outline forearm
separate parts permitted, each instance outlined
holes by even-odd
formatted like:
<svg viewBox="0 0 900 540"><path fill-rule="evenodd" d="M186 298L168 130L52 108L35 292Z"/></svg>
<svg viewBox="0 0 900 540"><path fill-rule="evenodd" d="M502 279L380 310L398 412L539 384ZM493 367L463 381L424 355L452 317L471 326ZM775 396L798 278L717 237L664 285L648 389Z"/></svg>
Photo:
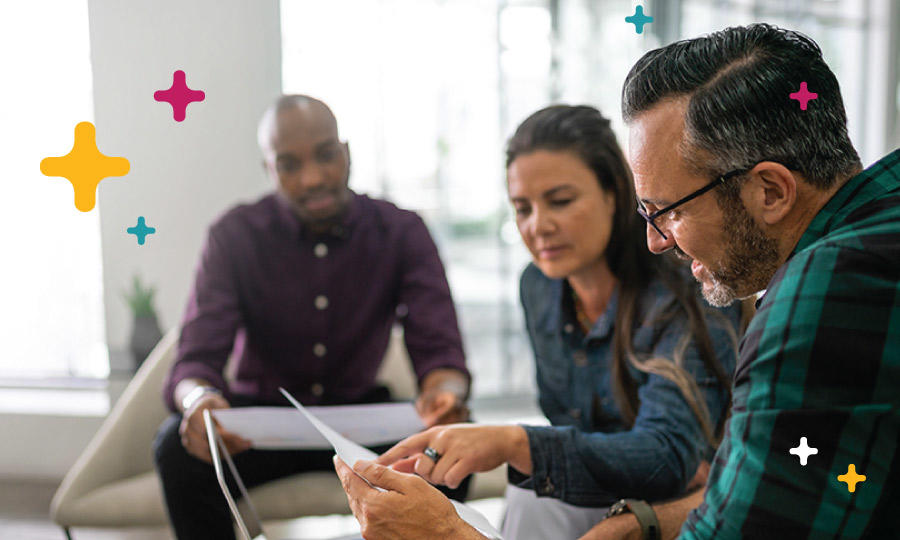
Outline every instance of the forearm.
<svg viewBox="0 0 900 540"><path fill-rule="evenodd" d="M705 493L705 487L679 499L653 507L661 526L661 537L665 540L675 539L678 535L684 522L685 522L689 513L702 504Z"/></svg>
<svg viewBox="0 0 900 540"><path fill-rule="evenodd" d="M507 439L509 442L508 456L507 461L509 465L525 475L531 475L533 470L532 458L527 433L523 426L509 426L509 435Z"/></svg>
<svg viewBox="0 0 900 540"><path fill-rule="evenodd" d="M553 497L577 506L602 506L617 498L628 497L650 500L664 500L676 497L683 493L688 479L686 469L690 469L691 476L695 472L697 456L676 443L665 433L643 429L612 433L584 432L573 426L525 426L530 444L533 483L540 488L540 495Z"/></svg>
<svg viewBox="0 0 900 540"><path fill-rule="evenodd" d="M703 500L705 489L700 489L679 499L652 506L660 526L662 540L671 540L677 538L682 526L690 512L701 504ZM634 514L629 513L613 517L602 521L579 540L641 540L641 528Z"/></svg>

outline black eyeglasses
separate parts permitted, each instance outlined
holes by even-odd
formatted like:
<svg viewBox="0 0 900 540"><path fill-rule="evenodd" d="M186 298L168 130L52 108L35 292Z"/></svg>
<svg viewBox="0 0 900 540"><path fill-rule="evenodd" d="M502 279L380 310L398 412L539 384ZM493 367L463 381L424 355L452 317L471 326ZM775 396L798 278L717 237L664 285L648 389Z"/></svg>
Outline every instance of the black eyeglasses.
<svg viewBox="0 0 900 540"><path fill-rule="evenodd" d="M674 203L650 214L648 214L639 201L637 211L653 229L657 231L663 238L667 240L667 236L662 231L654 222L657 218L690 201L702 195L720 185L730 178L743 174L751 169L737 169L724 174L718 177L708 184L693 192Z"/></svg>

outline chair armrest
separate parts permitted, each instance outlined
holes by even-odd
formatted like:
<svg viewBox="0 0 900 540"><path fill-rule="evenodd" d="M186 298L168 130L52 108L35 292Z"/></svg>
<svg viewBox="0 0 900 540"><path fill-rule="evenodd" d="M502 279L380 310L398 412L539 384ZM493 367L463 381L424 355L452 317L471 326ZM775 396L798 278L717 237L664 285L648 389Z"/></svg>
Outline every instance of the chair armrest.
<svg viewBox="0 0 900 540"><path fill-rule="evenodd" d="M157 429L168 414L160 395L163 379L174 360L180 329L174 328L166 334L153 350L133 378L79 458L64 478L51 503L51 517L56 521L82 496L100 487L153 470L153 461L151 447Z"/></svg>
<svg viewBox="0 0 900 540"><path fill-rule="evenodd" d="M403 340L403 328L395 327L391 333L390 339L384 359L376 377L377 382L386 386L390 389L393 399L398 400L413 400L418 394L418 384L413 369L412 364Z"/></svg>

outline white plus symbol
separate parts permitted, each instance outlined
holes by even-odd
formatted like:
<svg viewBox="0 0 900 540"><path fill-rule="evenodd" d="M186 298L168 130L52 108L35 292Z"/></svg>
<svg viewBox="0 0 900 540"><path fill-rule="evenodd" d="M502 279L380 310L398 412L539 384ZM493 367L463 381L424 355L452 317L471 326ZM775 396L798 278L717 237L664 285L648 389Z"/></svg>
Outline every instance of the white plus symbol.
<svg viewBox="0 0 900 540"><path fill-rule="evenodd" d="M807 445L807 437L801 437L800 444L798 447L792 448L790 449L789 453L798 456L800 460L801 466L806 466L809 455L819 454L817 448L812 448Z"/></svg>

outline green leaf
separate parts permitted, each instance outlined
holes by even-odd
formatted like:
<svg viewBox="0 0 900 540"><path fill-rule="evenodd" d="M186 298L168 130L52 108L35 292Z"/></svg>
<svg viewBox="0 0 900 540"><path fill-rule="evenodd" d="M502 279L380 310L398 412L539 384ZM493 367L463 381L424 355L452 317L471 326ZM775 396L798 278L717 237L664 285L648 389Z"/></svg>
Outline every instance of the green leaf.
<svg viewBox="0 0 900 540"><path fill-rule="evenodd" d="M139 275L134 275L131 290L122 292L123 297L127 302L133 313L134 317L151 316L155 315L155 311L153 307L153 299L155 292L155 288L151 286L146 287L142 284Z"/></svg>

